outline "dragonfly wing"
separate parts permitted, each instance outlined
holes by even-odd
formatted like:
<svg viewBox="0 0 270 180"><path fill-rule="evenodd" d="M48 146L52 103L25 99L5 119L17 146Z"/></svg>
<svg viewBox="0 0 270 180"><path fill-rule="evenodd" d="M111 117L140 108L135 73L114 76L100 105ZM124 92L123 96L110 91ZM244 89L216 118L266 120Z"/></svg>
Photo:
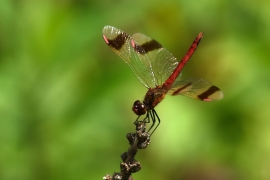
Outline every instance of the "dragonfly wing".
<svg viewBox="0 0 270 180"><path fill-rule="evenodd" d="M140 33L137 33L132 36L135 42L135 49L137 53L137 56L144 61L146 61L146 59L150 60L151 67L153 72L153 76L155 77L155 82L153 82L157 85L163 85L163 84L172 73L177 66L178 64L177 59L167 50L159 43L155 40L145 35Z"/></svg>
<svg viewBox="0 0 270 180"><path fill-rule="evenodd" d="M196 99L206 101L219 100L223 98L223 92L217 87L213 85L209 82L200 78L187 78L183 80L179 80L179 78L177 78L172 87L168 92L168 94L173 95L182 95Z"/></svg>
<svg viewBox="0 0 270 180"><path fill-rule="evenodd" d="M105 26L103 29L103 37L106 43L111 47L114 52L118 55L125 61L142 84L148 88L157 86L156 85L156 81L152 68L151 62L147 55L141 56L134 47L135 47L133 38L129 35L124 32L123 31L111 26ZM141 53L145 50L141 49Z"/></svg>

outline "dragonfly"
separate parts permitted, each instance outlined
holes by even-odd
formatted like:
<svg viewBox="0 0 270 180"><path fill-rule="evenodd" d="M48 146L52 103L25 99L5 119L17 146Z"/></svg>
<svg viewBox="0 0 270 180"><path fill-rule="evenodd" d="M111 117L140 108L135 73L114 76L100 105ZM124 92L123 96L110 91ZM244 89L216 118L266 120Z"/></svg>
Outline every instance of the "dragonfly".
<svg viewBox="0 0 270 180"><path fill-rule="evenodd" d="M157 41L141 33L136 33L132 36L129 35L121 30L111 26L105 26L102 32L104 41L117 55L121 57L130 68L139 80L148 90L142 102L140 100L136 100L133 105L132 110L138 117L135 122L137 122L142 115L146 115L143 121L148 123L152 120L152 124L149 129L148 132L153 128L156 122L158 122L150 135L152 135L161 122L159 117L154 108L162 101L167 94L174 96L177 95L183 95L195 99L208 102L214 100L219 100L223 98L223 92L218 87L203 79L199 78L188 78L181 80L181 72L182 70L193 54L198 46L203 36L201 31L179 63L176 58Z"/></svg>

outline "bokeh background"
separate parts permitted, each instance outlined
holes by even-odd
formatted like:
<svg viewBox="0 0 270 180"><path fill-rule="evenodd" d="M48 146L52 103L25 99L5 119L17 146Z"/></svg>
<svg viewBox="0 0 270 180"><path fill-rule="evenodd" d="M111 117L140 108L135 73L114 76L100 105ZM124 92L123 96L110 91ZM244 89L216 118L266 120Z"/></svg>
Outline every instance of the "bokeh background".
<svg viewBox="0 0 270 180"><path fill-rule="evenodd" d="M270 60L270 1L266 0L255 1L237 0L220 1L204 0L200 1L152 0L110 0L96 1L76 0L40 1L28 0L20 1L0 0L0 180L19 180L52 179L81 180L100 179L107 174L119 171L120 155L128 149L128 142L125 137L126 133L134 131L133 121L137 118L130 108L136 99L142 100L147 89L142 86L122 60L112 52L103 41L101 31L105 25L112 25L130 34L141 32L156 39L180 60L199 32L204 31L204 37L193 57L183 71L183 77L201 77L220 87L225 95L223 100L209 103L201 102L181 96L167 98L155 108L161 119L161 124L151 139L151 143L147 149L140 151L136 157L142 164L142 171L133 175L134 179L152 179L159 180L170 179L193 180L270 180L270 174Z"/></svg>

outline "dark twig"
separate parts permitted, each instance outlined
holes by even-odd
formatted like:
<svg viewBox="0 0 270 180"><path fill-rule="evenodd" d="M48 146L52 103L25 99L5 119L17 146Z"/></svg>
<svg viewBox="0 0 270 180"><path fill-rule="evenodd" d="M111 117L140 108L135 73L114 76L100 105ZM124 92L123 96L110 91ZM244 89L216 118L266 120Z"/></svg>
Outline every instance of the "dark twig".
<svg viewBox="0 0 270 180"><path fill-rule="evenodd" d="M135 156L138 150L141 149L145 149L150 143L150 136L146 130L146 125L144 121L137 121L134 123L136 127L136 133L128 133L126 136L129 142L130 146L130 147L127 152L123 153L121 156L123 162L120 163L120 166L121 172L114 173L112 176L108 175L107 175L102 179L106 180L133 180L131 174L134 173L138 172L141 168L141 164L136 159L135 161Z"/></svg>

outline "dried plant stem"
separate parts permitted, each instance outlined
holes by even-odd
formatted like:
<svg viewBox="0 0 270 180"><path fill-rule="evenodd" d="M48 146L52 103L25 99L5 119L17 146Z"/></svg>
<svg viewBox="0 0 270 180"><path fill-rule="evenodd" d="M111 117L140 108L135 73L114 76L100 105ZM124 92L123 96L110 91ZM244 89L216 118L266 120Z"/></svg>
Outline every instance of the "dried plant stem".
<svg viewBox="0 0 270 180"><path fill-rule="evenodd" d="M137 153L139 149L145 149L150 143L150 136L146 130L146 125L144 121L137 121L133 124L136 126L136 133L128 133L126 136L129 142L130 146L127 152L123 153L121 156L123 162L120 163L120 168L121 172L117 172L112 175L113 176L107 175L102 179L106 180L133 180L131 174L137 172L141 169L141 165L139 161L135 160L135 156Z"/></svg>

